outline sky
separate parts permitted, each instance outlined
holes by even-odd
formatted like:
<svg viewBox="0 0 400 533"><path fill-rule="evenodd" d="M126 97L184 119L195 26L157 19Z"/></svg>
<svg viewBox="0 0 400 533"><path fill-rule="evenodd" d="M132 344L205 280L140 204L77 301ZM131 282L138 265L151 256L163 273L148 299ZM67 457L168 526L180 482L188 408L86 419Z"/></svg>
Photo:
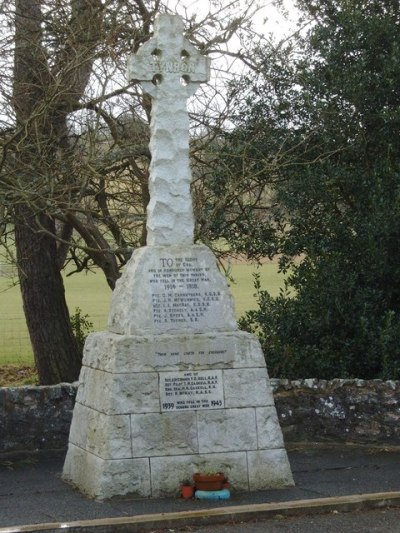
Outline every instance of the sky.
<svg viewBox="0 0 400 533"><path fill-rule="evenodd" d="M281 11L275 6L272 0L253 0L262 7L252 19L253 28L257 34L270 40L269 36L272 35L272 39L277 42L293 34L296 21L296 11L293 4L294 0L280 0L280 5L286 12L286 18ZM207 87L203 86L205 100L215 109L223 110L227 104L224 97L225 91L223 87L227 79L243 72L246 67L242 62L220 54L211 54L212 64L211 79ZM212 5L214 0L169 0L169 6L173 12L180 14L186 9L186 16L194 15L197 21L206 16L211 6L211 10L215 11L216 7ZM222 4L223 8L230 8L242 12L252 0L218 0L213 4ZM237 52L241 47L240 38L234 35L226 48Z"/></svg>
<svg viewBox="0 0 400 533"><path fill-rule="evenodd" d="M167 0L169 6L172 11L182 15L185 13L186 17L195 16L197 22L208 15L209 10L215 12L219 4L223 8L228 9L242 13L250 4L258 4L260 8L252 19L252 27L255 33L270 40L270 35L277 42L288 37L294 33L297 12L294 6L294 0L177 0ZM233 73L237 73L242 71L244 65L237 61L230 60L228 56L223 57L217 54L212 54L211 56L214 75L218 75L215 71L220 67L222 71ZM229 50L236 51L240 50L241 46L239 37L234 35L227 46ZM217 17L223 19L224 13L220 13ZM279 3L281 9L276 8L276 3ZM282 13L282 8L285 12L286 16Z"/></svg>
<svg viewBox="0 0 400 533"><path fill-rule="evenodd" d="M290 28L294 26L295 14L293 17L293 0L280 0L281 4L292 14L292 21L285 20L282 14L273 4L272 0L254 0L260 4L262 8L254 18L254 27L257 33L267 36L271 32L277 40L283 38L291 33ZM219 2L225 8L229 6L233 9L242 10L248 6L253 0L171 0L167 0L171 10L182 14L186 8L188 15L195 15L198 20L204 17L210 8L215 10L215 5ZM213 63L213 75L215 78L219 74L221 78L221 82L227 76L240 72L243 67L238 61L233 61L226 58L223 59L214 54L212 57ZM240 47L240 40L234 36L229 44L230 48L237 51ZM0 114L0 123L4 120L5 124L9 123L10 117ZM124 81L117 81L116 87L118 88ZM114 88L110 86L110 91Z"/></svg>
<svg viewBox="0 0 400 533"><path fill-rule="evenodd" d="M262 6L254 20L256 30L265 35L271 32L278 38L282 38L288 35L296 20L296 10L294 7L294 0L276 0L275 3L278 3L286 12L287 18L284 17L281 10L277 8L274 4L273 0L258 0L258 4ZM195 14L199 17L204 16L208 10L212 0L169 0L168 3L171 9L178 13L182 13L182 9L187 9L188 15ZM249 4L249 0L221 0L222 6L245 7Z"/></svg>

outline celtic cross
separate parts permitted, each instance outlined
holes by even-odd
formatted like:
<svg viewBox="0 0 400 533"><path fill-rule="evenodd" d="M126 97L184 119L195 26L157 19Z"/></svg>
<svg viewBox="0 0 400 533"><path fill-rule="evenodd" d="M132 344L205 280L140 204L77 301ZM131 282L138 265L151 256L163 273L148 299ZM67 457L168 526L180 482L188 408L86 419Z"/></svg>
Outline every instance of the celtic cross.
<svg viewBox="0 0 400 533"><path fill-rule="evenodd" d="M189 119L186 104L187 100L197 89L201 82L209 81L210 60L199 53L191 43L183 37L184 26L181 17L176 15L160 15L155 22L154 37L144 44L137 53L129 58L127 71L128 81L140 81L144 92L152 97L150 152L152 156L150 167L150 201L147 208L147 245L156 245L193 244L194 223L190 186L192 177L189 162Z"/></svg>

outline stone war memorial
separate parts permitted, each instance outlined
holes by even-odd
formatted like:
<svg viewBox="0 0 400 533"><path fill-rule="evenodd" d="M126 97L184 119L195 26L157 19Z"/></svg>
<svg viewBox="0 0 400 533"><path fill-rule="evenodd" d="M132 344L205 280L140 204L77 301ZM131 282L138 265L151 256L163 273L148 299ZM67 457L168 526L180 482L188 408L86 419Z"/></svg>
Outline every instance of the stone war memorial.
<svg viewBox="0 0 400 533"><path fill-rule="evenodd" d="M238 330L232 299L225 278L218 270L215 257L206 246L193 244L194 223L190 190L188 97L209 77L209 59L201 55L183 36L183 24L180 16L162 15L156 20L154 36L128 62L128 80L141 82L143 91L152 96L150 188L151 199L147 209L148 245L135 251L113 293L107 331L92 334L87 338L78 392L72 422L63 478L91 497L102 499L131 494L146 497L177 496L181 481L196 472L225 472L234 491L250 491L291 486L293 480L278 420L263 354L259 342L253 335Z"/></svg>

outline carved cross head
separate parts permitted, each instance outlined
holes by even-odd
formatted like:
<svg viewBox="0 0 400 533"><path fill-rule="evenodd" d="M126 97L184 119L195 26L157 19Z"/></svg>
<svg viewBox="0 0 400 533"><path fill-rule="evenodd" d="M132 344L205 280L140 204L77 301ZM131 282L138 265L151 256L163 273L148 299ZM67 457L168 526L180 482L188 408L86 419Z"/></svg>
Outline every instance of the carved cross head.
<svg viewBox="0 0 400 533"><path fill-rule="evenodd" d="M210 59L202 55L188 40L183 37L184 26L180 16L162 14L155 20L154 37L148 41L139 49L137 53L129 58L127 72L128 81L140 81L144 91L148 93L154 98L167 94L174 95L181 94L188 97L196 91L200 83L208 81L210 76Z"/></svg>

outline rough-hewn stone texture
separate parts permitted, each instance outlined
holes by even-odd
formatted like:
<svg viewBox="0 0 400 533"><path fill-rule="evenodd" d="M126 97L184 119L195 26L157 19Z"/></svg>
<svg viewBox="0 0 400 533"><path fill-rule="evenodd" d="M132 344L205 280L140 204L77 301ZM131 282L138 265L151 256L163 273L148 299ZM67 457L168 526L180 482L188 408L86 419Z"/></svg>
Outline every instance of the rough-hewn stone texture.
<svg viewBox="0 0 400 533"><path fill-rule="evenodd" d="M244 409L224 409L213 411L201 411L197 412L199 428L199 449L200 453L207 453L233 451L252 450L257 449L257 433L255 419L255 409L250 408Z"/></svg>
<svg viewBox="0 0 400 533"><path fill-rule="evenodd" d="M250 364L251 368L265 368L265 360L259 342L254 336L242 331L215 332L199 334L194 336L187 331L178 336L173 334L150 335L122 335L104 331L90 334L86 340L85 347L85 363L87 367L111 373L133 373L174 370L199 370L203 368L231 368L236 369L247 368ZM204 352L204 346L208 346L208 350Z"/></svg>
<svg viewBox="0 0 400 533"><path fill-rule="evenodd" d="M342 380L338 379L330 381L308 379L296 381L280 380L271 380L275 393L275 400L283 433L286 441L317 441L352 442L370 444L387 444L400 445L400 381L362 380Z"/></svg>
<svg viewBox="0 0 400 533"><path fill-rule="evenodd" d="M74 479L79 485L81 491L94 498L103 499L107 497L110 490L117 490L120 495L128 494L146 497L151 495L149 458L127 459L116 459L112 461L108 461L106 470L104 467L105 460L95 455L86 453L81 448L77 447L70 443L70 449L74 447L74 453L67 455L64 467L64 474L67 479ZM134 477L131 472L135 473Z"/></svg>
<svg viewBox="0 0 400 533"><path fill-rule="evenodd" d="M258 340L238 330L232 298L226 280L217 267L215 256L206 246L193 244L194 223L190 190L191 176L189 164L189 122L185 101L209 75L209 59L200 54L183 36L184 27L181 17L164 14L155 20L154 35L128 62L128 79L142 82L142 89L152 97L150 149L152 153L149 183L150 200L147 210L147 246L134 251L113 293L107 332L89 338L85 346L80 383L63 477L67 481L94 497L105 498L136 492L153 496L176 493L183 473L168 473L174 456L184 457L184 464L194 470L201 461L208 471L216 453L220 464L229 463L233 452L241 452L245 468L231 464L232 474L240 486L249 486L249 452L270 450L257 448L260 443L283 441L279 423L269 424L269 430L278 434L269 440L257 432L256 407L275 409L265 364ZM266 456L269 484L275 488L294 484L285 450L282 446L279 454L273 448L275 463ZM125 469L135 457L148 462L149 470L131 469L128 479ZM224 346L222 341L233 333L238 341ZM195 370L182 368L183 365L198 366ZM155 478L156 464L159 468L159 479ZM264 456L261 452L257 457L261 462ZM241 361L240 370L233 364Z"/></svg>
<svg viewBox="0 0 400 533"><path fill-rule="evenodd" d="M63 449L67 446L70 423L76 395L76 384L59 384L61 385L50 386L7 388L0 388L0 453L28 450Z"/></svg>
<svg viewBox="0 0 400 533"><path fill-rule="evenodd" d="M191 174L189 163L189 120L186 104L187 98L194 94L202 82L208 81L210 74L210 59L201 54L188 40L183 37L184 27L181 17L161 14L156 20L154 36L139 48L136 54L131 56L128 61L127 76L129 81L140 80L143 90L152 97L151 139L150 143L151 157L149 186L150 194L150 201L147 208L147 245L189 244L193 243L194 223L190 190Z"/></svg>
<svg viewBox="0 0 400 533"><path fill-rule="evenodd" d="M133 373L129 372L113 374L90 368L83 366L80 378L80 385L77 397L77 402L98 411L112 415L124 414L153 412L159 410L159 402L158 379L156 373Z"/></svg>
<svg viewBox="0 0 400 533"><path fill-rule="evenodd" d="M180 483L183 479L191 479L193 473L207 470L215 472L223 472L227 475L234 490L243 491L249 490L248 477L247 456L246 452L226 452L223 454L219 453L199 455L188 455L165 457L158 457L150 458L152 491L154 496L168 495L172 496L177 494L176 487L179 487Z"/></svg>
<svg viewBox="0 0 400 533"><path fill-rule="evenodd" d="M282 448L284 445L281 432L277 430L279 423L276 410L273 406L269 407L260 407L256 409L256 413L257 435L258 439L257 446L258 449L267 449Z"/></svg>
<svg viewBox="0 0 400 533"><path fill-rule="evenodd" d="M132 439L133 457L150 457L164 454L175 455L198 453L197 425L196 412L165 413L161 418L158 413L144 414L137 414L131 415Z"/></svg>
<svg viewBox="0 0 400 533"><path fill-rule="evenodd" d="M87 407L77 402L75 406L75 415L72 420L70 436L70 442L82 449L86 449L91 453L103 459L120 459L132 457L132 446L130 440L130 422L129 417L121 415L107 416L103 413ZM110 433L114 438L109 438ZM78 419L81 423L76 423Z"/></svg>
<svg viewBox="0 0 400 533"><path fill-rule="evenodd" d="M215 256L205 245L175 245L173 246L146 246L135 250L113 292L108 322L108 331L123 336L141 336L157 334L179 334L229 332L237 330L233 301L225 278L218 269ZM170 301L164 299L170 294ZM175 308L175 317L172 313Z"/></svg>
<svg viewBox="0 0 400 533"><path fill-rule="evenodd" d="M280 488L283 486L289 486L292 482L290 467L286 453L284 449L280 448L281 449L263 450L248 452L248 464L249 490L254 491L275 488Z"/></svg>
<svg viewBox="0 0 400 533"><path fill-rule="evenodd" d="M261 372L259 368L224 370L225 406L228 407L240 407L273 405L274 402L270 386L268 382L268 376L267 369L264 367Z"/></svg>
<svg viewBox="0 0 400 533"><path fill-rule="evenodd" d="M194 472L200 463L209 471L217 453L219 463L228 466L238 488L258 487L249 481L256 471L242 468L229 461L237 451L245 455L244 466L266 457L269 472L268 481L273 488L289 485L293 482L276 413L267 372L259 343L255 343L250 335L241 331L217 333L220 342L208 344L213 335L158 335L148 336L144 342L137 336L131 336L124 342L115 339L116 334L111 332L92 335L86 345L70 436L70 443L63 475L64 479L93 497L106 498L129 493L147 494L150 485L150 496L176 493L180 484L174 482L174 476L185 477L180 470L173 475L167 474L170 464L182 465ZM131 470L129 483L124 469L130 465L130 459L148 459L149 472L153 472L152 464L157 465L161 472L159 482L155 484L149 478L140 489L144 469ZM142 372L147 360L159 361L170 357L177 358L178 364L173 372L162 367L158 370ZM139 363L140 372L127 356L126 347L130 347L134 355L136 342L142 359ZM110 350L108 365L103 353L114 344L123 347L122 351ZM272 451L277 463L273 463L263 452ZM182 369L180 364L195 366L195 371ZM102 337L105 347L101 349L98 342ZM207 353L209 357L205 363L201 356ZM120 354L125 363L125 369L120 363ZM246 368L245 357L251 353ZM91 350L101 353L99 359ZM163 460L166 466L163 471L160 465ZM213 355L215 361L210 365L209 360ZM82 469L88 470L86 480ZM126 480L129 487L121 489ZM173 456L182 458L174 462ZM189 462L183 461L182 457L187 457Z"/></svg>

